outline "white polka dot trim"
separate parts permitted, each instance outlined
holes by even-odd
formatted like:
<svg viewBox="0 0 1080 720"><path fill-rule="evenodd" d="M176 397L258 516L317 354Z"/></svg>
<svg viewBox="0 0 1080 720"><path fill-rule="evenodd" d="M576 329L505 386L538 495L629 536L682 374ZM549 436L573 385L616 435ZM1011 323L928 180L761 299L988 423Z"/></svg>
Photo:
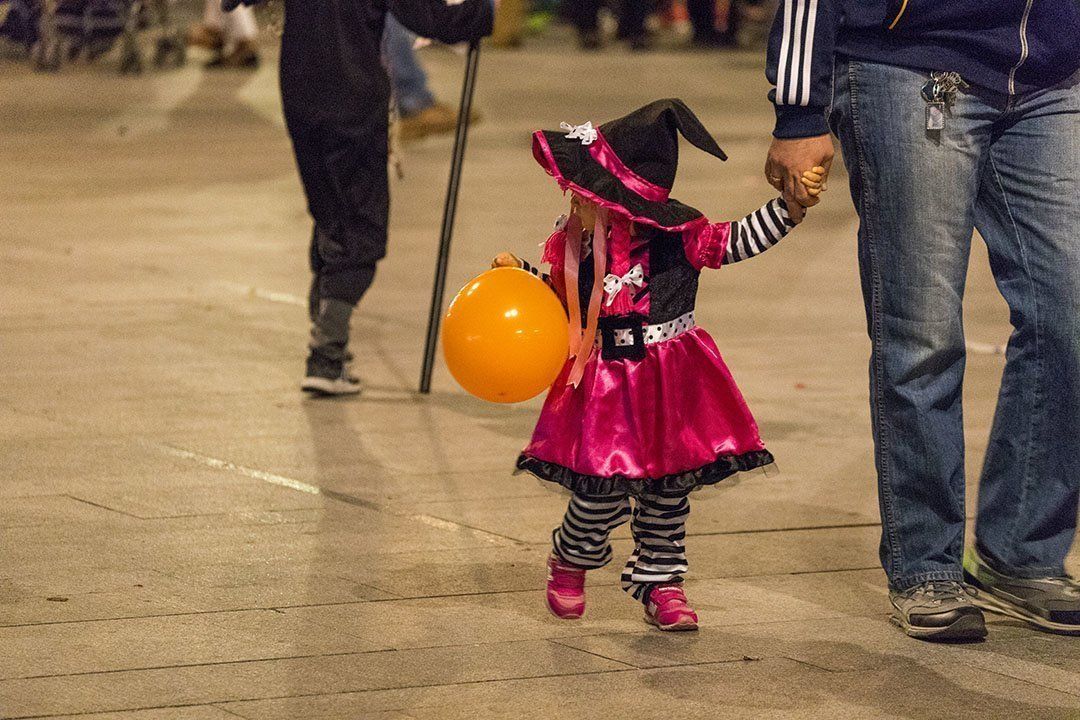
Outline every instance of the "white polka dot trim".
<svg viewBox="0 0 1080 720"><path fill-rule="evenodd" d="M694 310L679 317L665 323L643 326L644 344L653 344L672 339L695 327ZM633 332L628 327L614 330L613 338L616 346L632 346L634 342ZM598 346L603 342L599 334L596 341Z"/></svg>

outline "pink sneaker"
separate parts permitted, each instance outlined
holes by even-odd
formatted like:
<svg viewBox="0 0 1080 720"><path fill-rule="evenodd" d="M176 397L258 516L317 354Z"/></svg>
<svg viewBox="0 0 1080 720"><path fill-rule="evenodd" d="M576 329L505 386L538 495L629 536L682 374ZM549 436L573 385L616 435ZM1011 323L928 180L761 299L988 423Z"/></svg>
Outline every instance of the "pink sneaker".
<svg viewBox="0 0 1080 720"><path fill-rule="evenodd" d="M690 631L698 629L698 618L695 612L688 604L681 584L674 583L655 586L650 592L645 608L646 612L645 619L649 623L664 631Z"/></svg>
<svg viewBox="0 0 1080 720"><path fill-rule="evenodd" d="M553 552L548 559L548 570L546 599L549 610L557 617L561 619L577 619L583 615L585 608L585 595L584 590L585 570L567 564L562 561Z"/></svg>

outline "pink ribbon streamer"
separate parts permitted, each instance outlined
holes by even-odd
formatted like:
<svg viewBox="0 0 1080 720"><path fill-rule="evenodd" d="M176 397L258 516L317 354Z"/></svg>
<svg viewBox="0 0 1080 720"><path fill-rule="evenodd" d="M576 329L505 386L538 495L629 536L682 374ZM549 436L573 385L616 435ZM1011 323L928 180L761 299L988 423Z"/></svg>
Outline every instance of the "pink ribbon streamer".
<svg viewBox="0 0 1080 720"><path fill-rule="evenodd" d="M578 277L583 230L580 218L574 213L568 218L565 233L563 272L565 292L568 311L569 333L569 356L574 357L578 355L581 345L582 324L578 284Z"/></svg>
<svg viewBox="0 0 1080 720"><path fill-rule="evenodd" d="M603 208L597 208L592 245L594 275L584 331L581 330L580 308L577 296L578 290L577 277L580 260L581 234L579 229L574 239L568 232L567 253L567 266L564 271L567 282L567 297L570 308L571 336L571 354L574 358L574 363L568 376L567 384L575 388L579 385L585 367L594 349L603 290L603 279L606 269L607 253L606 230L608 213ZM573 244L577 248L573 255L569 249ZM580 219L576 225L580 230ZM573 263L573 271L569 270Z"/></svg>

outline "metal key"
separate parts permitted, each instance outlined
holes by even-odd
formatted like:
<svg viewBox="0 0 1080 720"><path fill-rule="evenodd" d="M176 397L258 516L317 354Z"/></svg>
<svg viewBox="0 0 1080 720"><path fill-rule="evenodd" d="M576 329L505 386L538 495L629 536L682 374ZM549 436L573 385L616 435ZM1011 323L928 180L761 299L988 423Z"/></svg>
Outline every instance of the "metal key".
<svg viewBox="0 0 1080 720"><path fill-rule="evenodd" d="M942 85L934 72L923 86L920 93L926 104L926 130L938 132L944 129L945 121L945 111L946 105Z"/></svg>
<svg viewBox="0 0 1080 720"><path fill-rule="evenodd" d="M951 105L957 89L969 87L958 73L935 71L921 89L921 95L926 103L926 131L941 132L945 127L947 108Z"/></svg>
<svg viewBox="0 0 1080 720"><path fill-rule="evenodd" d="M945 126L945 112L946 104L941 101L927 102L926 109L926 130L929 131L939 132L943 130Z"/></svg>
<svg viewBox="0 0 1080 720"><path fill-rule="evenodd" d="M920 93L925 102L934 102L939 100L941 95L941 88L940 84L932 73L931 76L923 86Z"/></svg>

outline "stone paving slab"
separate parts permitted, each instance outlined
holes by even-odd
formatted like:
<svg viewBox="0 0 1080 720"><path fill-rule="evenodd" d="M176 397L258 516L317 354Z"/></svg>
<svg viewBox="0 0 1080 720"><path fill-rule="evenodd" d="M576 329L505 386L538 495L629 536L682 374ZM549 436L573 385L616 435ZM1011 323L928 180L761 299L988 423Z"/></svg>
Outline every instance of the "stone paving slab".
<svg viewBox="0 0 1080 720"><path fill-rule="evenodd" d="M308 565L283 575L279 567L262 564L245 564L241 566L214 566L217 575L193 573L190 577L177 571L169 575L151 570L132 572L101 570L66 571L57 567L55 572L32 583L20 579L19 584L0 582L0 596L7 598L0 608L0 627L135 618L154 616L245 610L269 610L286 606L344 603L395 598L391 594L356 580L359 573L354 565Z"/></svg>
<svg viewBox="0 0 1080 720"><path fill-rule="evenodd" d="M373 635L361 635L348 632L318 633L319 628L306 621L302 616L266 610L207 613L26 626L0 629L0 643L4 648L8 666L0 672L0 680L112 672L142 668L217 664L255 659L367 652L387 647Z"/></svg>
<svg viewBox="0 0 1080 720"><path fill-rule="evenodd" d="M861 512L838 508L820 499L826 489L827 481L807 481L780 475L769 477L759 473L751 473L737 483L702 490L690 497L692 512L702 511L688 522L688 533L692 535L811 528L857 526L878 523L869 508ZM566 507L569 495L549 490L519 498L509 494L440 502L422 502L409 505L413 510L468 525L479 526L526 542L547 536ZM538 481L523 479L523 490L533 487L543 490ZM625 526L616 531L618 537L630 537ZM866 488L860 488L851 494L856 502ZM504 477L491 482L506 484ZM850 483L836 483L842 487Z"/></svg>
<svg viewBox="0 0 1080 720"><path fill-rule="evenodd" d="M710 702L718 693L708 691L710 686L732 686L729 677L713 668L729 666L725 663L718 666L696 666L679 668L660 673L652 671L635 671L484 683L446 687L437 687L245 703L225 704L226 708L252 720L279 720L302 716L320 720L348 716L357 711L376 711L386 708L399 709L411 716L427 718L443 717L450 718L479 717L510 718L540 713L545 717L566 718L586 716L599 718L648 717L663 713L674 701L690 718L727 717L726 707L718 707ZM789 661L777 660L754 665L762 680L777 679L783 674L790 683L820 673ZM761 713L778 699L775 694L770 699L760 696L755 711ZM761 690L764 696L770 694L767 683ZM782 707L792 703L779 701Z"/></svg>
<svg viewBox="0 0 1080 720"><path fill-rule="evenodd" d="M242 514L246 512L281 512L321 508L326 500L316 495L297 492L258 481L242 482L228 482L227 492L222 492L221 483L216 482L199 485L159 488L150 493L145 490L126 488L85 489L79 492L79 499L122 513L142 519L233 514Z"/></svg>
<svg viewBox="0 0 1080 720"><path fill-rule="evenodd" d="M958 672L955 683L946 678L939 669L911 665L886 676L865 673L829 673L788 659L778 658L595 675L496 682L482 684L229 704L223 706L252 720L284 720L291 717L333 718L392 708L420 718L526 717L543 707L543 717L570 718L585 716L611 719L662 715L674 706L692 718L872 718L967 717L1068 718L1076 715L1076 698L1040 690L1008 678ZM942 693L921 694L912 691L924 687L935 687ZM898 696L908 699L897 704Z"/></svg>
<svg viewBox="0 0 1080 720"><path fill-rule="evenodd" d="M127 712L112 712L61 716L67 718L83 718L87 720L235 720L236 715L220 708L207 705L193 706L133 711Z"/></svg>
<svg viewBox="0 0 1080 720"><path fill-rule="evenodd" d="M0 530L23 528L32 528L52 522L76 521L80 519L92 519L108 512L108 510L66 495L44 495L25 497L7 498L0 509Z"/></svg>
<svg viewBox="0 0 1080 720"><path fill-rule="evenodd" d="M0 681L0 691L16 709L9 717L150 708L160 706L191 704L214 704L234 700L281 697L308 694L313 686L330 693L475 682L551 674L549 668L558 666L563 674L616 671L626 669L626 665L542 640L329 656L302 657L148 669Z"/></svg>

